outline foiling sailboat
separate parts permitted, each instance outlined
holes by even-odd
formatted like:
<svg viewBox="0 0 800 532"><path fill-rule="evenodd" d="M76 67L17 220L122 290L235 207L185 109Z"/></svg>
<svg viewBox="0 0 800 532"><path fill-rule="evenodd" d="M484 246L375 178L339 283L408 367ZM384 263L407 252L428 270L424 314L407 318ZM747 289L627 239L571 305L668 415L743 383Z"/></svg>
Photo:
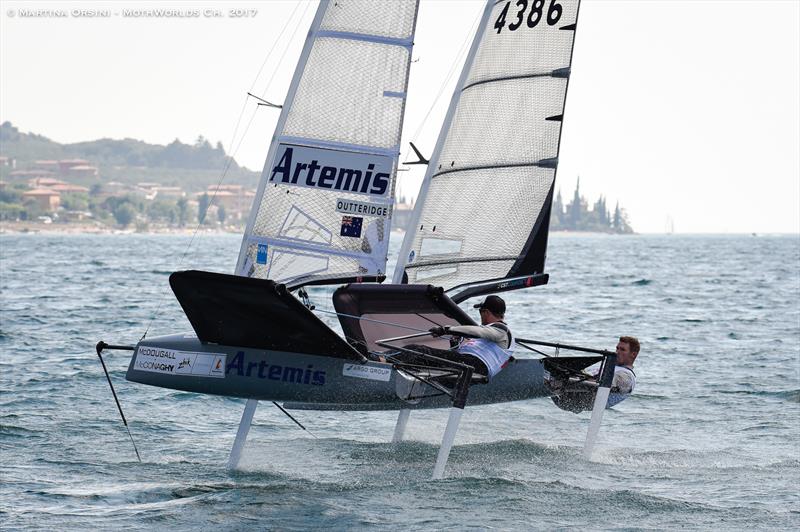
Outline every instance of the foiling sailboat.
<svg viewBox="0 0 800 532"><path fill-rule="evenodd" d="M561 131L578 11L579 0L487 1L434 150L427 169L408 231L402 244L392 283L384 284L402 128L419 1L321 0L279 116L233 275L183 270L170 275L170 284L195 332L143 339L136 344L126 375L128 381L187 391L248 399L229 460L229 467L236 468L258 401L282 402L282 409L331 410L400 410L393 441L401 441L411 409L452 408L433 476L441 479L464 406L551 397L563 408L567 391L586 390L584 404L565 409L594 409L585 452L590 452L607 400L616 354L577 347L591 355L514 359L491 381L464 364L437 365L407 364L394 357L413 343L448 349L448 338L435 338L427 332L432 326L475 325L458 304L473 297L547 284L544 266ZM314 314L304 288L310 285L340 285L332 296L343 337ZM580 370L601 361L601 376L590 380ZM571 347L518 339L518 349L536 345ZM100 342L97 351L112 347Z"/></svg>

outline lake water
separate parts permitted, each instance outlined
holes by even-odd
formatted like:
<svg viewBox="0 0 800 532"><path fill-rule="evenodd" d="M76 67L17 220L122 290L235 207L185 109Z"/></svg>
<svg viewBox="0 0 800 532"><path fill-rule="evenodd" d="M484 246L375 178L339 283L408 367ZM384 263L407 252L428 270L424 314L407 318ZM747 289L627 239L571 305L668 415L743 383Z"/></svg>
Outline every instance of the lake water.
<svg viewBox="0 0 800 532"><path fill-rule="evenodd" d="M550 285L508 294L508 321L517 336L612 349L619 334L637 335L642 343L635 396L606 413L593 461L580 458L590 414L576 415L556 409L547 399L466 409L443 481L429 481L447 411L412 412L405 443L390 444L395 412L296 412L296 416L318 439L308 436L269 403L260 404L239 472L224 468L245 401L184 393L133 384L123 380L130 353L107 351L106 360L144 462L138 464L93 349L97 340L133 345L148 328L151 336L191 330L169 289L166 277L177 268L232 272L240 236L206 235L196 238L185 255L191 237L147 235L0 235L0 450L1 454L0 527L7 530L117 528L140 530L469 529L525 530L582 527L594 529L797 529L800 521L800 236L638 236L552 235L549 248ZM329 290L313 289L312 298L319 308L330 308Z"/></svg>

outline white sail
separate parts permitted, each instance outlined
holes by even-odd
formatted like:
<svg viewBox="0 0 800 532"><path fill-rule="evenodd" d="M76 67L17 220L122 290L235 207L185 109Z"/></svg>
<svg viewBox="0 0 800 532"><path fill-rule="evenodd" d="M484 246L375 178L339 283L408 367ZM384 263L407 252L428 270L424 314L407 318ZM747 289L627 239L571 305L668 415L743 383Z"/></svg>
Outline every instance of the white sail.
<svg viewBox="0 0 800 532"><path fill-rule="evenodd" d="M530 276L543 271L562 120L578 10L578 0L521 0L516 2L488 0L485 10L424 179L414 216L400 253L394 281L400 283L405 273L409 283L428 283L450 288L492 280Z"/></svg>
<svg viewBox="0 0 800 532"><path fill-rule="evenodd" d="M385 271L395 188L396 173L418 1L402 0L379 2L368 0L321 0L276 127L244 237L236 270L239 275L269 279L292 285L383 275Z"/></svg>

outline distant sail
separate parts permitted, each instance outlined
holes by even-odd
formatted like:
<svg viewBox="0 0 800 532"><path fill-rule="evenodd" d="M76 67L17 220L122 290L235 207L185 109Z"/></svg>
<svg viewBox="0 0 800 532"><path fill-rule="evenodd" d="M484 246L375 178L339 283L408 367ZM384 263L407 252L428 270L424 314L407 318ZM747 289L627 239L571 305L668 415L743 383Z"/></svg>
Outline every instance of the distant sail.
<svg viewBox="0 0 800 532"><path fill-rule="evenodd" d="M430 283L447 288L543 272L563 116L579 4L578 0L558 0L519 2L489 0L458 84L419 195L418 207L402 247L394 282L400 282L404 272L409 283Z"/></svg>
<svg viewBox="0 0 800 532"><path fill-rule="evenodd" d="M236 270L239 275L264 278L292 285L329 280L333 282L385 274L401 133L418 4L416 0L373 1L369 0L321 1L307 39L274 134L244 237Z"/></svg>

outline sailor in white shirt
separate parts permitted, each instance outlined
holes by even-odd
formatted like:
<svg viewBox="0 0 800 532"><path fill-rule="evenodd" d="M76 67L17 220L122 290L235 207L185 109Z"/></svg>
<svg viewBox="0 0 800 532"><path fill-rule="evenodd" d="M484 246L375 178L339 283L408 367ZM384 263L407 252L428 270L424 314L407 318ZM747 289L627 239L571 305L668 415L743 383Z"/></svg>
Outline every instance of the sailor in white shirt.
<svg viewBox="0 0 800 532"><path fill-rule="evenodd" d="M583 374L588 377L574 383L562 382L557 379L548 382L549 386L554 387L552 398L553 402L561 409L573 412L591 411L593 407L601 365L598 363L583 370ZM636 376L633 369L633 365L640 349L640 344L637 338L629 336L621 336L616 347L617 360L611 387L606 407L613 407L629 397L632 393L636 383Z"/></svg>
<svg viewBox="0 0 800 532"><path fill-rule="evenodd" d="M435 327L429 330L433 336L451 335L462 338L455 349L450 351L414 344L405 347L410 350L469 365L473 367L476 373L491 378L501 371L510 359L513 345L513 335L503 319L505 312L505 302L498 296L491 295L473 307L479 309L481 320L481 326ZM405 354L400 356L404 362L428 365L439 365L435 361L412 354Z"/></svg>
<svg viewBox="0 0 800 532"><path fill-rule="evenodd" d="M608 400L607 407L612 407L630 396L635 386L635 374L633 370L634 361L638 355L640 348L640 343L635 337L627 336L621 336L616 347L617 360L611 390Z"/></svg>

